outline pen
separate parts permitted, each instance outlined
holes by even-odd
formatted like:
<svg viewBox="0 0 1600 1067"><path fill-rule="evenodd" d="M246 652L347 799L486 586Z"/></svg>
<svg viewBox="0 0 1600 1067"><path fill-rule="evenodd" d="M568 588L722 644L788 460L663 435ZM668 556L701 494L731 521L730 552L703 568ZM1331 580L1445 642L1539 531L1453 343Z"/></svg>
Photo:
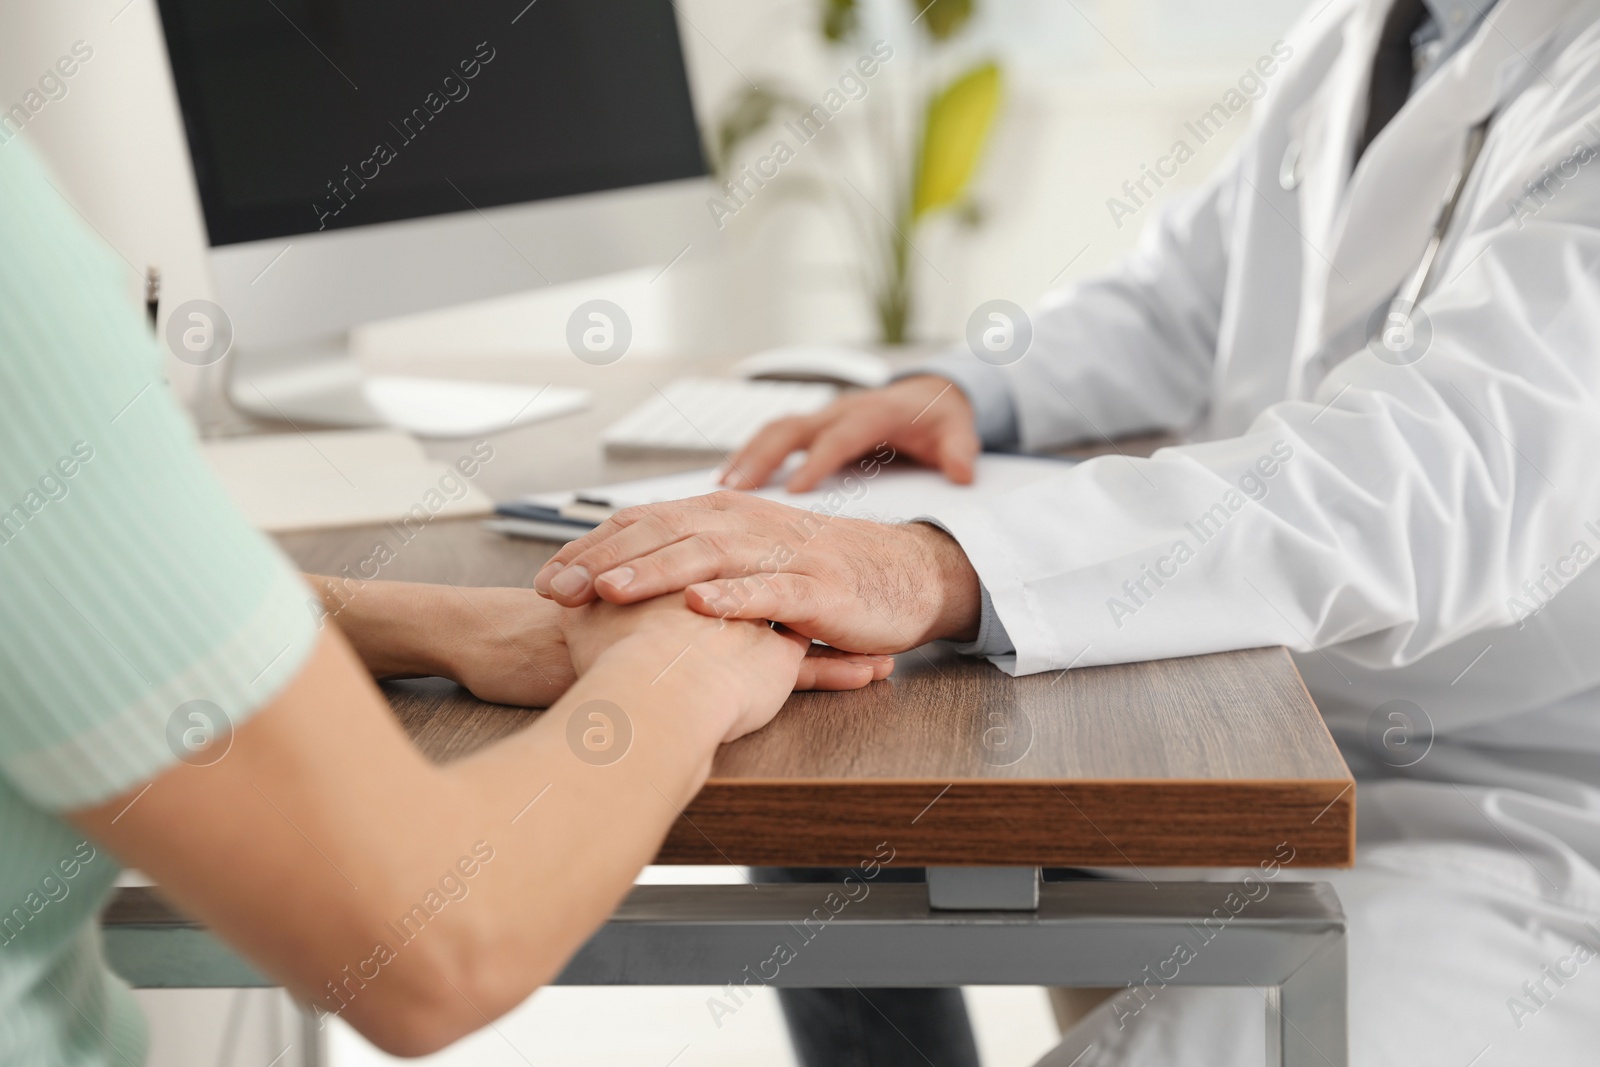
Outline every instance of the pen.
<svg viewBox="0 0 1600 1067"><path fill-rule="evenodd" d="M145 303L149 324L152 331L156 330L160 292L160 268L156 265L152 264L147 267L145 291Z"/></svg>

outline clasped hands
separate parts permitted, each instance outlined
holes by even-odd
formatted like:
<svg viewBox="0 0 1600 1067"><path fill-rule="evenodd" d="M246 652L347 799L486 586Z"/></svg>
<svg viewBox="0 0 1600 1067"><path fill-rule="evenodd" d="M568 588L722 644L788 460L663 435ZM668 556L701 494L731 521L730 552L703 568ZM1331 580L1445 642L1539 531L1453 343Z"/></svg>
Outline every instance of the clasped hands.
<svg viewBox="0 0 1600 1067"><path fill-rule="evenodd" d="M737 706L753 709L739 720L749 730L764 722L791 689L854 689L887 676L894 666L887 656L938 638L970 640L976 635L981 601L980 581L959 545L939 528L924 523L886 524L815 513L731 491L671 503L625 509L559 551L534 579L534 589L477 589L370 582L351 598L340 593L335 579L317 579L328 607L375 675L433 674L452 678L486 701L544 707L604 659L620 670L666 669L675 656L695 655ZM970 404L947 380L923 376L845 398L817 415L772 423L730 461L723 484L752 489L766 482L793 450L806 449L809 457L787 483L791 490L811 489L827 475L881 446L935 467L957 482L970 482L978 445Z"/></svg>
<svg viewBox="0 0 1600 1067"><path fill-rule="evenodd" d="M975 633L980 595L976 575L958 544L937 527L921 523L886 524L815 513L735 492L721 492L698 498L622 510L584 537L568 544L534 578L535 591L571 609L598 603L625 605L678 595L693 613L720 620L770 620L844 652L887 655L942 637L970 639Z"/></svg>
<svg viewBox="0 0 1600 1067"><path fill-rule="evenodd" d="M772 713L794 689L844 690L858 688L889 674L894 664L885 656L854 654L815 645L797 633L758 621L723 621L690 611L679 597L663 597L625 607L599 602L571 609L559 606L525 588L439 585L389 581L354 583L344 579L307 575L320 595L322 608L376 678L445 677L462 685L483 701L542 708L554 704L579 677L606 667L616 677L641 675L648 683L686 659L685 668L724 697L728 709Z"/></svg>
<svg viewBox="0 0 1600 1067"><path fill-rule="evenodd" d="M771 620L842 651L882 654L901 652L936 638L975 638L982 598L977 574L959 545L939 528L924 523L886 524L809 512L737 492L723 492L683 501L625 509L559 551L534 579L535 591L568 608L602 602L623 605L679 594L693 612L723 620ZM743 489L763 485L795 450L804 449L808 456L786 483L791 491L805 491L861 456L885 448L939 469L954 482L970 482L979 445L971 405L951 381L920 375L881 389L849 395L816 415L779 420L765 428L729 462L722 482Z"/></svg>

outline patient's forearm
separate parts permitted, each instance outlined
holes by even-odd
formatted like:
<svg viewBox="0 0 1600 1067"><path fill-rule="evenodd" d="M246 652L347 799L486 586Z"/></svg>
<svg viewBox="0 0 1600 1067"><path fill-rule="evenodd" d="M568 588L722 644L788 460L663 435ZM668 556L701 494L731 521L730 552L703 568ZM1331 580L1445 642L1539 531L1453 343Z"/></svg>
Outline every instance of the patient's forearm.
<svg viewBox="0 0 1600 1067"><path fill-rule="evenodd" d="M727 718L711 711L722 703L700 661L717 652L692 648L675 663L682 641L616 646L535 726L509 743L449 767L447 772L478 798L478 805L498 818L498 835L513 860L484 882L485 903L472 925L474 983L490 1010L508 1010L539 985L554 979L563 963L613 911L642 867L650 862L673 821L703 785ZM513 925L493 921L493 916L526 912L537 899L542 920Z"/></svg>
<svg viewBox="0 0 1600 1067"><path fill-rule="evenodd" d="M321 597L328 617L346 637L368 671L376 678L438 676L457 681L487 701L543 708L559 698L574 679L562 629L562 609L526 589L469 587L405 582L369 581L353 592L339 579L307 574L306 578Z"/></svg>
<svg viewBox="0 0 1600 1067"><path fill-rule="evenodd" d="M372 580L353 591L337 578L309 574L304 576L321 598L326 614L324 619L337 625L370 673L377 678L445 674L450 667L444 661L442 636L458 629L470 619L460 603L452 603L449 586Z"/></svg>
<svg viewBox="0 0 1600 1067"><path fill-rule="evenodd" d="M375 937L415 903L415 887L457 861L470 845L484 842L495 854L470 885L470 896L444 909L426 931L435 944L387 999L350 1000L344 1017L366 1033L391 1029L396 1011L415 1014L405 1038L422 1052L461 1036L517 1005L540 986L554 979L567 960L616 907L677 816L703 784L729 715L721 712L714 673L700 670L715 649L683 650L681 640L627 641L607 652L538 723L506 741L441 770L441 795L456 802L425 835L414 821L408 829L422 846L405 862L396 883L412 887L366 915ZM338 1002L314 990L327 1011Z"/></svg>
<svg viewBox="0 0 1600 1067"><path fill-rule="evenodd" d="M281 696L238 729L227 757L208 767L180 765L164 773L130 805L126 796L73 817L83 829L152 875L174 898L302 997L342 1017L388 1050L409 1054L430 1051L500 1015L550 978L619 900L706 776L714 749L740 713L727 668L745 651L722 632L706 629L686 649L679 633L663 629L611 645L561 701L532 726L473 757L443 768L431 766L412 748L342 642L327 633L306 670Z"/></svg>

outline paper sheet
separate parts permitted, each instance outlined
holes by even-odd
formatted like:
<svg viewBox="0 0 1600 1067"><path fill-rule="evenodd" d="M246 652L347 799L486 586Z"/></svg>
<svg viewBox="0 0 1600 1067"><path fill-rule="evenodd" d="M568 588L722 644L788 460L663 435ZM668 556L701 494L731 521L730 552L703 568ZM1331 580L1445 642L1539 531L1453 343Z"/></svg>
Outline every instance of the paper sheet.
<svg viewBox="0 0 1600 1067"><path fill-rule="evenodd" d="M798 507L829 511L843 516L888 521L905 521L947 507L969 504L1019 488L1068 469L1072 460L990 453L977 458L975 482L970 486L953 485L938 472L902 461L879 469L875 477L868 477L858 468L832 477L811 493L792 494L776 486L756 491L756 495ZM617 508L674 500L719 491L713 468L568 492L531 494L524 501L557 509L577 501L591 501Z"/></svg>

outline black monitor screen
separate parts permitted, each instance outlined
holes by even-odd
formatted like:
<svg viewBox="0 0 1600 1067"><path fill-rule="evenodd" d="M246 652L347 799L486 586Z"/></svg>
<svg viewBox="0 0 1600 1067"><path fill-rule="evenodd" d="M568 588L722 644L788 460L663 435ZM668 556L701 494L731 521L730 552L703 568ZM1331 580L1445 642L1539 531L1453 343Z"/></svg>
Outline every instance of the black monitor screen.
<svg viewBox="0 0 1600 1067"><path fill-rule="evenodd" d="M671 0L189 0L158 0L210 239L214 246L699 176L705 172Z"/></svg>

